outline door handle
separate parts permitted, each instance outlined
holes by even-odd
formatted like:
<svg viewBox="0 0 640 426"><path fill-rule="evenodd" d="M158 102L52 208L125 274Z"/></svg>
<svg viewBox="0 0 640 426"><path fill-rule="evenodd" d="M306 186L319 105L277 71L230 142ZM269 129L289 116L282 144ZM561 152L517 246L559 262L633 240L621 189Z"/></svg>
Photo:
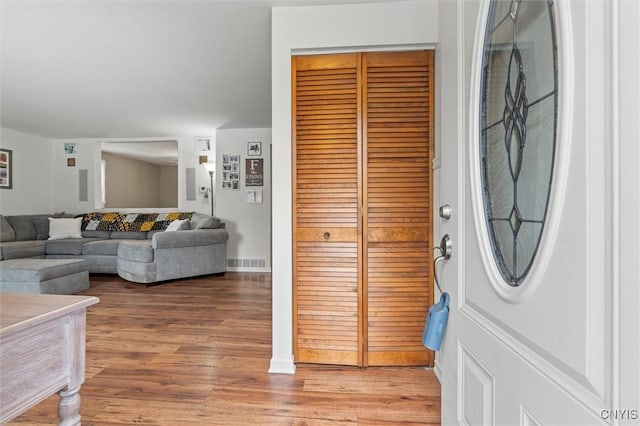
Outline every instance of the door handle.
<svg viewBox="0 0 640 426"><path fill-rule="evenodd" d="M439 247L435 247L440 251L440 256L444 258L444 260L448 260L451 256L452 252L452 244L451 239L449 234L445 234L442 238Z"/></svg>
<svg viewBox="0 0 640 426"><path fill-rule="evenodd" d="M439 246L433 248L440 251L440 255L436 256L433 263L433 267L434 279L437 287L441 294L443 291L441 287L438 279L437 268L438 263L442 261L450 259L452 252L452 243L451 238L449 234L445 234L442 238Z"/></svg>

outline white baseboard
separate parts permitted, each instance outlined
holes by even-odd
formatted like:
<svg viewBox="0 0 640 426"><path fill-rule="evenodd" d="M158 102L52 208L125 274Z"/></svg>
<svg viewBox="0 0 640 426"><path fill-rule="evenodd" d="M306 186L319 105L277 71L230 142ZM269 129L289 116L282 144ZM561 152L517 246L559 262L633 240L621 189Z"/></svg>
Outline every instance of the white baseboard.
<svg viewBox="0 0 640 426"><path fill-rule="evenodd" d="M270 363L270 367L267 373L274 374L295 374L296 368L292 358L286 359L276 359L272 358Z"/></svg>
<svg viewBox="0 0 640 426"><path fill-rule="evenodd" d="M434 364L433 371L437 379L442 383L441 377L442 371L437 359L436 360Z"/></svg>

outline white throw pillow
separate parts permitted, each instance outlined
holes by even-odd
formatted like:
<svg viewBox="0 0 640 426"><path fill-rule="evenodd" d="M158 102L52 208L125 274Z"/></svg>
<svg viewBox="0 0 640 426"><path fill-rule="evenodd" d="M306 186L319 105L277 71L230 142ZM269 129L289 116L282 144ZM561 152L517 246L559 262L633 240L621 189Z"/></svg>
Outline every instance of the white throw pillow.
<svg viewBox="0 0 640 426"><path fill-rule="evenodd" d="M189 220L173 220L168 226L165 230L166 231L175 231L189 229L188 224Z"/></svg>
<svg viewBox="0 0 640 426"><path fill-rule="evenodd" d="M49 218L49 240L73 238L82 238L81 231L81 227L82 217L76 218Z"/></svg>

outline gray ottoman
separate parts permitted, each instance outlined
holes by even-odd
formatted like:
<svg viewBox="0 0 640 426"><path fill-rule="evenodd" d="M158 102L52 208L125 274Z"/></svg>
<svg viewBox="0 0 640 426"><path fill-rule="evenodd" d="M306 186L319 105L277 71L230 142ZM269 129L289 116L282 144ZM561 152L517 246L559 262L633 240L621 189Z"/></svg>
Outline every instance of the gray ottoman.
<svg viewBox="0 0 640 426"><path fill-rule="evenodd" d="M4 260L0 262L0 292L34 293L51 294L73 294L89 288L89 282L88 261L81 259L45 259L23 258Z"/></svg>

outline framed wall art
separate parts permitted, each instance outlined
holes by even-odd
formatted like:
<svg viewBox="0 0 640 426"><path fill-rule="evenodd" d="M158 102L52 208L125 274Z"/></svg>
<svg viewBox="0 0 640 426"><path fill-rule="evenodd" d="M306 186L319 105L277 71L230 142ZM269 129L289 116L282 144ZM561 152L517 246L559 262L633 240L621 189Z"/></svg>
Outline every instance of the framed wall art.
<svg viewBox="0 0 640 426"><path fill-rule="evenodd" d="M8 189L12 189L13 182L12 171L13 168L12 163L12 150L4 149L0 149L0 188Z"/></svg>
<svg viewBox="0 0 640 426"><path fill-rule="evenodd" d="M211 151L211 137L202 136L201 137L197 137L195 138L196 146L196 150L201 152L204 151Z"/></svg>
<svg viewBox="0 0 640 426"><path fill-rule="evenodd" d="M78 150L77 143L73 142L67 142L65 143L64 144L64 151L66 155L72 155L77 154L77 148Z"/></svg>
<svg viewBox="0 0 640 426"><path fill-rule="evenodd" d="M263 159L252 159L248 158L244 161L246 162L245 173L245 186L263 186Z"/></svg>
<svg viewBox="0 0 640 426"><path fill-rule="evenodd" d="M225 154L222 156L223 160L223 171L222 188L226 190L239 190L240 174L240 155L235 155Z"/></svg>
<svg viewBox="0 0 640 426"><path fill-rule="evenodd" d="M261 142L248 142L248 156L260 156L261 154Z"/></svg>

